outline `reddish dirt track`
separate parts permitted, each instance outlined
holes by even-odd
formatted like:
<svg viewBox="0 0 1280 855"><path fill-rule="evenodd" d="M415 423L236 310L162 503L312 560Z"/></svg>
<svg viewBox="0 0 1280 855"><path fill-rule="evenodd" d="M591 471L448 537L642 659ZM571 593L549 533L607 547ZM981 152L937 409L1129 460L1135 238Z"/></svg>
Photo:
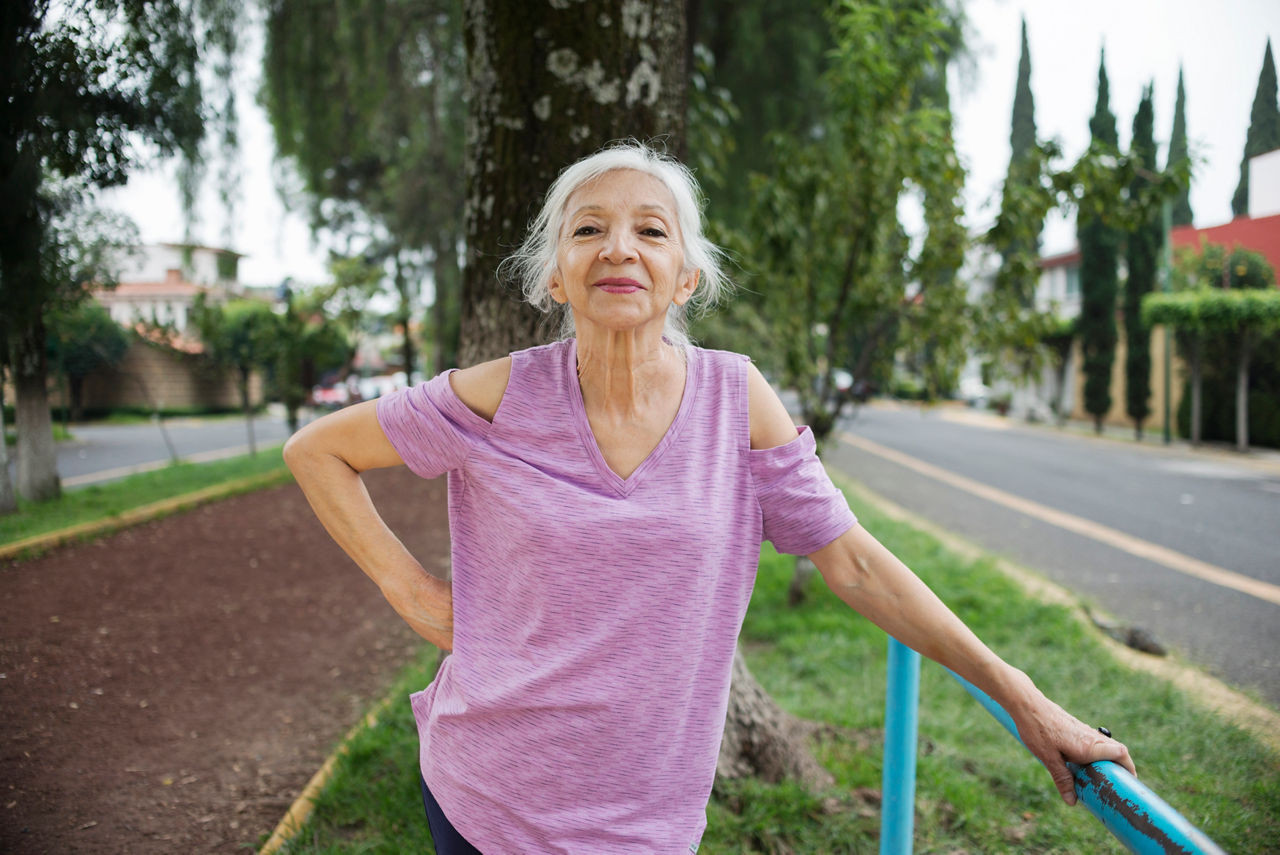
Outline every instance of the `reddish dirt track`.
<svg viewBox="0 0 1280 855"><path fill-rule="evenodd" d="M0 763L0 853L185 853L250 851L263 840L344 733L385 690L400 666L422 643L401 623L374 586L328 539L295 484L224 500L29 561L0 563ZM366 483L389 524L432 573L448 565L444 481L424 482L402 468L368 473Z"/></svg>

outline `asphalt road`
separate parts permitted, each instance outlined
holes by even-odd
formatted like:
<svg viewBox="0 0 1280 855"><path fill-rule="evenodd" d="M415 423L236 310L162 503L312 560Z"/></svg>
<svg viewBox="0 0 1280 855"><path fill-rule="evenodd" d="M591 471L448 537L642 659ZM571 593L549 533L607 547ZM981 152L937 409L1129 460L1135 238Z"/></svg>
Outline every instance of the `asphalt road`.
<svg viewBox="0 0 1280 855"><path fill-rule="evenodd" d="M59 443L57 450L57 466L64 488L71 489L121 478L138 471L162 467L172 461L169 443L179 458L199 462L247 453L249 440L246 419L235 417L183 418L166 420L162 429L157 423L129 425L72 425L71 432L73 439ZM253 419L254 443L260 449L277 445L289 436L283 416L265 415Z"/></svg>
<svg viewBox="0 0 1280 855"><path fill-rule="evenodd" d="M1255 691L1273 706L1280 706L1280 553L1280 463L1277 458L1247 457L1180 447L1093 439L1050 428L1017 427L1005 420L952 410L866 408L843 426L853 440L829 442L826 460L874 491L941 526L1044 575L1126 623L1139 625L1231 685ZM1208 574L1225 570L1217 583L1190 575L1206 565Z"/></svg>

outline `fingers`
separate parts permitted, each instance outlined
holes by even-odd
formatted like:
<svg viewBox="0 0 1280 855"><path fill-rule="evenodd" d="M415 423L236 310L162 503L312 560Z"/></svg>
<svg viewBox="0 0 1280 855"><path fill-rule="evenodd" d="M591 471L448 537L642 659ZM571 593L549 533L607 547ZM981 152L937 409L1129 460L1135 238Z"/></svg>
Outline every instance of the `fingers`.
<svg viewBox="0 0 1280 855"><path fill-rule="evenodd" d="M1098 738L1087 756L1091 757L1085 762L1096 762L1102 760L1109 760L1123 767L1136 777L1136 767L1129 753L1127 746L1111 737L1098 734Z"/></svg>
<svg viewBox="0 0 1280 855"><path fill-rule="evenodd" d="M1055 786L1058 790L1064 802L1070 806L1074 806L1077 801L1074 784L1074 777L1064 761L1060 761L1048 768Z"/></svg>

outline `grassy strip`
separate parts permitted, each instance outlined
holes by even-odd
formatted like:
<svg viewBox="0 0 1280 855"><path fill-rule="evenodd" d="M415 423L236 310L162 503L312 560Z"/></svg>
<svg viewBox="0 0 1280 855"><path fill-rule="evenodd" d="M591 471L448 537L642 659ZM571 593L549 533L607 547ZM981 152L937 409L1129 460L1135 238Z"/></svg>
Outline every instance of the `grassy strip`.
<svg viewBox="0 0 1280 855"><path fill-rule="evenodd" d="M0 517L0 547L44 534L103 521L108 529L130 524L129 512L161 502L234 482L248 482L260 486L259 477L268 482L277 477L282 481L289 477L277 446L261 449L254 457L249 455L201 464L182 462L164 468L130 476L120 480L66 492L57 500L39 503L20 502L18 513Z"/></svg>
<svg viewBox="0 0 1280 855"><path fill-rule="evenodd" d="M1030 674L1050 695L1086 721L1105 723L1132 747L1145 783L1232 853L1268 852L1280 836L1280 757L1240 730L1207 713L1168 683L1117 664L1065 607L1031 601L987 559L962 560L920 531L887 518L854 501L860 519L929 583L997 651ZM719 783L710 806L703 853L832 853L878 851L879 812L851 794L879 790L886 646L884 635L829 594L816 578L807 602L794 610L785 606L792 561L766 550L742 639L754 674L782 705L801 716L831 724L815 748L838 782L831 792L810 794L791 784L767 785L754 781ZM922 676L916 836L916 852L1102 853L1124 851L1086 809L1064 807L1043 770L941 668L926 662ZM304 830L284 851L292 853L392 853L424 850L428 835L417 796L417 742L407 704L399 704L354 740ZM435 661L425 656L400 681L403 694L427 684Z"/></svg>

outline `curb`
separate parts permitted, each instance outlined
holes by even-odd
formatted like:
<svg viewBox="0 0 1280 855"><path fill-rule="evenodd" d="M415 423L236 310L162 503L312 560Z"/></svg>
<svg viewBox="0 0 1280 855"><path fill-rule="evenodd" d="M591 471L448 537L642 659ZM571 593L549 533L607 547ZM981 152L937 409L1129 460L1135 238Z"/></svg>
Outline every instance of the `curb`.
<svg viewBox="0 0 1280 855"><path fill-rule="evenodd" d="M293 478L290 472L284 469L224 483L131 509L112 516L17 540L0 546L0 560L8 560L29 553L38 553L74 541L92 538L195 507L219 499L260 488L285 483Z"/></svg>
<svg viewBox="0 0 1280 855"><path fill-rule="evenodd" d="M312 813L317 798L332 777L338 760L348 753L350 743L364 730L376 726L380 715L391 705L398 694L394 693L385 697L344 735L338 746L325 760L321 767L316 771L275 828L267 841L258 851L258 855L273 855L286 845L300 832Z"/></svg>

